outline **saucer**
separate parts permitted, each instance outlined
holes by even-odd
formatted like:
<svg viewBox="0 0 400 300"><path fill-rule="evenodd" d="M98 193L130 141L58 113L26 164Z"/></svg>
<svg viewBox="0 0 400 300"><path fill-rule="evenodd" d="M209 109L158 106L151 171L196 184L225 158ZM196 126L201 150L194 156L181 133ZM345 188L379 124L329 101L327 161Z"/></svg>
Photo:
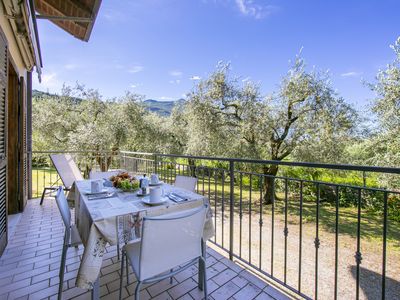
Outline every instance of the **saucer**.
<svg viewBox="0 0 400 300"><path fill-rule="evenodd" d="M144 197L150 195L150 193L143 194L141 191L139 191L135 194L139 197Z"/></svg>
<svg viewBox="0 0 400 300"><path fill-rule="evenodd" d="M104 187L101 191L97 192L91 192L91 190L88 190L84 191L84 194L88 196L92 195L96 195L106 193L110 192L109 191L109 189L105 188Z"/></svg>
<svg viewBox="0 0 400 300"><path fill-rule="evenodd" d="M148 198L143 198L145 199L140 200L144 203L151 206L155 206L163 204L168 200L164 198L159 199L161 200L157 202L150 202L150 199Z"/></svg>
<svg viewBox="0 0 400 300"><path fill-rule="evenodd" d="M162 181L157 182L159 183L153 183L149 182L149 186L159 186L163 184L165 182Z"/></svg>

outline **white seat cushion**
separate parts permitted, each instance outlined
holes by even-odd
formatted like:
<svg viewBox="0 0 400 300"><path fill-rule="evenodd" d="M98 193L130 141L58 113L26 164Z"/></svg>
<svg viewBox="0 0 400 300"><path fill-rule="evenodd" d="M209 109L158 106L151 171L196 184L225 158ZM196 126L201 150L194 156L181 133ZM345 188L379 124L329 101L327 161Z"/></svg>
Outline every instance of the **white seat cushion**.
<svg viewBox="0 0 400 300"><path fill-rule="evenodd" d="M74 223L72 226L71 224L71 230L70 245L73 246L77 246L83 243L82 242L77 228Z"/></svg>

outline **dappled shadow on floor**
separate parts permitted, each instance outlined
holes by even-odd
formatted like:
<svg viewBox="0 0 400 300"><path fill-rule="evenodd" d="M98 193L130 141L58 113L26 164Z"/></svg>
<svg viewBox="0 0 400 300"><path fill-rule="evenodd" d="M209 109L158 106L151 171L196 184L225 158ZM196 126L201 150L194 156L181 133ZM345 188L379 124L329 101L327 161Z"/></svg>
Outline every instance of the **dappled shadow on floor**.
<svg viewBox="0 0 400 300"><path fill-rule="evenodd" d="M370 300L382 299L382 276L381 274L360 266L360 296L363 292L363 297L359 297ZM386 299L400 299L400 282L391 278L386 277L386 282L385 295ZM354 264L351 268L352 277L356 278L357 267Z"/></svg>

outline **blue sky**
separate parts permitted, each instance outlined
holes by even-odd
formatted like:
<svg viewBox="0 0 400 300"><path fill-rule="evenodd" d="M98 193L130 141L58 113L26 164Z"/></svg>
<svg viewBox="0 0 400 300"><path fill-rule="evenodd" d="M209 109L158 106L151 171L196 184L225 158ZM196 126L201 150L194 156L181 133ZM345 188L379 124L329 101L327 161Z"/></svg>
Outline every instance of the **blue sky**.
<svg viewBox="0 0 400 300"><path fill-rule="evenodd" d="M321 70L329 70L334 88L349 102L361 107L366 105L373 95L360 81L372 81L377 71L393 60L394 56L389 46L400 36L400 0L212 0L103 0L90 41L86 43L79 41L45 20L38 20L40 39L44 64L42 83L34 82L34 88L51 92L60 92L63 83L73 85L77 81L91 88L96 88L106 97L120 96L129 91L142 94L149 98L161 100L178 99L191 90L198 79L203 78L213 71L219 61L231 62L233 74L260 83L262 92L266 94L274 90L289 66L289 61L303 48L303 55L310 68L314 66Z"/></svg>

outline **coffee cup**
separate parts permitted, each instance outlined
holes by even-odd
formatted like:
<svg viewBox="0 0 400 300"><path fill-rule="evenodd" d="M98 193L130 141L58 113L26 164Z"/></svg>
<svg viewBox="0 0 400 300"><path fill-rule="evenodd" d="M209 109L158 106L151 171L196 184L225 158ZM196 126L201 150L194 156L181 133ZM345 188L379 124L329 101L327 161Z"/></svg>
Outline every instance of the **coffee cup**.
<svg viewBox="0 0 400 300"><path fill-rule="evenodd" d="M160 201L161 199L162 193L162 189L160 187L150 188L150 202L155 203Z"/></svg>
<svg viewBox="0 0 400 300"><path fill-rule="evenodd" d="M95 180L91 181L91 192L94 193L98 193L102 191L103 187L103 180Z"/></svg>
<svg viewBox="0 0 400 300"><path fill-rule="evenodd" d="M151 184L158 184L159 182L159 178L157 174L151 174L150 179Z"/></svg>

